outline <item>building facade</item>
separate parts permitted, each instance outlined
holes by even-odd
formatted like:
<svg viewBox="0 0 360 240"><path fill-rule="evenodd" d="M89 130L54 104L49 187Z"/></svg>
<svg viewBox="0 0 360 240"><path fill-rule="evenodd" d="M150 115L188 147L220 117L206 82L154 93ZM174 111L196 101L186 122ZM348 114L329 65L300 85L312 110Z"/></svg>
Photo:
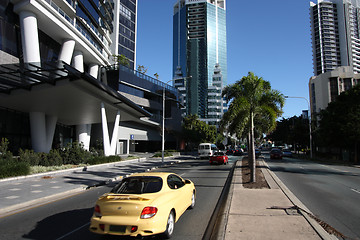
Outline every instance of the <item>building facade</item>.
<svg viewBox="0 0 360 240"><path fill-rule="evenodd" d="M114 2L114 22L118 24L114 24L114 30L111 37L113 43L111 48L113 55L124 55L129 61L129 67L135 70L136 66L136 47L137 25L137 12L138 0L118 0Z"/></svg>
<svg viewBox="0 0 360 240"><path fill-rule="evenodd" d="M115 51L130 58L130 70L135 66L136 1L88 0L1 0L0 5L0 138L6 137L10 143L10 150L15 152L19 149L33 149L37 152L46 152L55 147L64 147L68 143L76 140L84 144L84 148L88 150L100 140L104 148L105 155L123 154L131 151L131 141L138 137L145 141L160 137L159 123L151 119L157 113L152 104L146 109L132 100L148 102L147 95L142 95L137 99L125 91L120 90L120 80L138 90L143 87L144 82L136 86L134 75L123 75L126 79L119 79L119 73L115 80L108 77L106 66L111 66L114 52L113 45L133 48L133 59L119 48ZM121 40L122 34L134 42L126 46L127 40ZM114 33L120 38L113 42ZM121 31L120 23L128 29Z"/></svg>
<svg viewBox="0 0 360 240"><path fill-rule="evenodd" d="M309 85L309 91L311 110L311 114L315 114L326 108L329 103L335 100L340 93L349 89L354 85L359 83L358 78L360 71L360 0L318 0L317 3L310 2L310 12L312 43L314 76L310 78Z"/></svg>
<svg viewBox="0 0 360 240"><path fill-rule="evenodd" d="M321 110L326 108L330 102L335 101L338 95L345 91L349 90L354 86L360 83L360 74L352 71L351 67L347 66L342 66L344 67L339 67L332 71L321 74L317 76L312 77L309 82L311 111L313 113L319 113Z"/></svg>
<svg viewBox="0 0 360 240"><path fill-rule="evenodd" d="M220 92L213 89L221 87L226 85L227 79L227 52L226 29L226 4L225 0L179 0L174 4L173 25L173 66L174 86L178 87L182 96L183 106L183 116L191 114L196 114L202 120L214 125L218 125L222 116L223 111L226 106L222 100ZM221 85L218 81L220 75ZM216 101L220 96L220 102Z"/></svg>
<svg viewBox="0 0 360 240"><path fill-rule="evenodd" d="M318 4L310 2L310 10L311 28L313 55L313 62L314 74L315 76L335 69L341 66L350 66L355 73L360 73L360 0L318 0Z"/></svg>

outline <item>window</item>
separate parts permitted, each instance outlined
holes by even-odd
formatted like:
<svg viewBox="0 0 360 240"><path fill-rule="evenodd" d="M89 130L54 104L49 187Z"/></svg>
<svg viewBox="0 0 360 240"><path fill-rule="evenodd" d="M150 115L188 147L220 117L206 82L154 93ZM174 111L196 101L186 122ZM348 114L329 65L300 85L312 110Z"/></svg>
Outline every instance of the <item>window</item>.
<svg viewBox="0 0 360 240"><path fill-rule="evenodd" d="M134 194L153 193L158 192L161 190L162 186L162 179L159 177L130 177L123 179L111 192L111 193L122 194Z"/></svg>
<svg viewBox="0 0 360 240"><path fill-rule="evenodd" d="M167 181L169 188L174 189L178 189L184 186L185 184L180 177L179 177L175 175L169 175Z"/></svg>

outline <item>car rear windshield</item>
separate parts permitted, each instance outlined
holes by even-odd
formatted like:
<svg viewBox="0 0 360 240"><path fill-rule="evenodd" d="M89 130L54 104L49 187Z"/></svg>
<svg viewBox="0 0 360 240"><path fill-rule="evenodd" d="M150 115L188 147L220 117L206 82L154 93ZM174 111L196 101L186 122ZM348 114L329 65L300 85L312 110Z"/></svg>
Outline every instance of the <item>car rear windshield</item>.
<svg viewBox="0 0 360 240"><path fill-rule="evenodd" d="M111 192L113 193L120 194L134 194L153 193L158 192L161 190L163 183L161 178L159 177L130 177L123 179L118 185L113 188Z"/></svg>

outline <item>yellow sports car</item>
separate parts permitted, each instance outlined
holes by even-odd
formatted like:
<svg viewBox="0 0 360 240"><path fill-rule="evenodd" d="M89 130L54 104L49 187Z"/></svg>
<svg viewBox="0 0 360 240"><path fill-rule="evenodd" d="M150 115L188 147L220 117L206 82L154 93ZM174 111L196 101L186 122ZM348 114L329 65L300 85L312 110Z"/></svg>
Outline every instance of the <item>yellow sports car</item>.
<svg viewBox="0 0 360 240"><path fill-rule="evenodd" d="M173 173L157 172L148 172L144 173L138 173L125 178L108 193L101 196L96 203L89 230L95 233L102 234L136 236L138 237L159 234L163 234L165 238L170 238L173 233L175 223L186 210L195 206L196 192L193 182L189 180L185 180L179 176Z"/></svg>

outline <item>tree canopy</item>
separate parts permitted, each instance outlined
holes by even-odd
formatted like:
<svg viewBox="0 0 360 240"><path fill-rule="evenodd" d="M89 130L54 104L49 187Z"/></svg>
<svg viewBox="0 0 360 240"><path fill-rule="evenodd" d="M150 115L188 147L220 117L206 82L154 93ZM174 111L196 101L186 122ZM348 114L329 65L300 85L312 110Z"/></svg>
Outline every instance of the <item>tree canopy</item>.
<svg viewBox="0 0 360 240"><path fill-rule="evenodd" d="M266 81L260 77L260 78L250 71L247 76L245 76L234 84L224 88L223 95L230 105L227 112L223 116L221 123L222 130L232 135L236 135L239 139L248 133L249 137L249 158L252 168L252 175L251 180L255 183L255 170L254 135L254 130L260 134L268 132L275 128L276 120L282 113L282 108L284 104L284 97L279 91L271 89L270 82Z"/></svg>
<svg viewBox="0 0 360 240"><path fill-rule="evenodd" d="M205 142L213 143L216 141L217 137L217 130L215 126L211 126L200 120L199 119L197 115L187 115L183 120L183 125L182 123L184 137L185 141L196 146L200 143Z"/></svg>
<svg viewBox="0 0 360 240"><path fill-rule="evenodd" d="M357 151L360 139L360 85L356 85L351 89L340 94L335 101L331 102L326 109L321 111L320 114L319 127L316 132L317 145L322 146L337 147L351 149L355 149L355 154ZM357 161L357 157L355 157L355 161Z"/></svg>

